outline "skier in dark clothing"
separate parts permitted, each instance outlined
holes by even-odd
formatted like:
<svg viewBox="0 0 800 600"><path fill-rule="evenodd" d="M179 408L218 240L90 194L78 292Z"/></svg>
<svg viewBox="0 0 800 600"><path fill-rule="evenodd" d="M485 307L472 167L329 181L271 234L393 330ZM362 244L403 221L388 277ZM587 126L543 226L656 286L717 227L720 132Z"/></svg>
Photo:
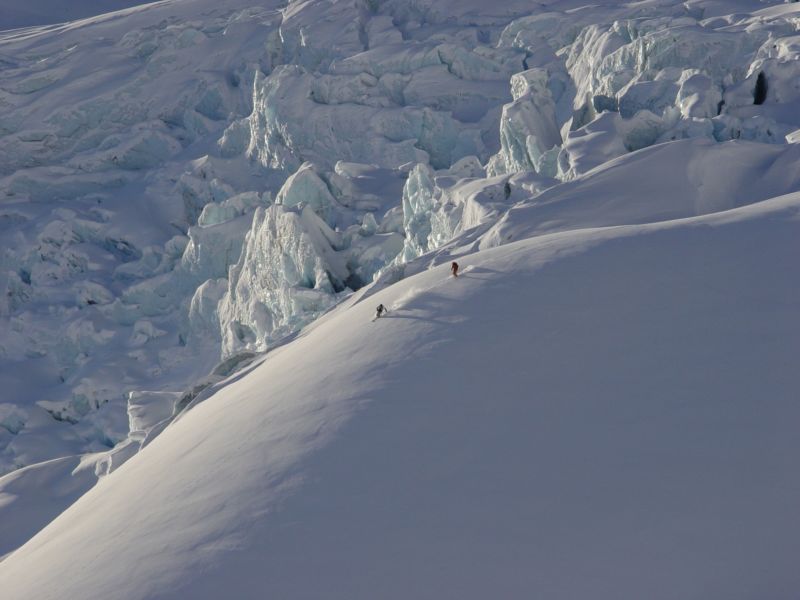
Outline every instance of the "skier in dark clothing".
<svg viewBox="0 0 800 600"><path fill-rule="evenodd" d="M458 277L458 271L459 267L458 263L454 261L454 262L451 263L451 270L452 274L454 277Z"/></svg>
<svg viewBox="0 0 800 600"><path fill-rule="evenodd" d="M379 304L376 310L376 319L382 316L383 314L388 313L388 309L382 304Z"/></svg>

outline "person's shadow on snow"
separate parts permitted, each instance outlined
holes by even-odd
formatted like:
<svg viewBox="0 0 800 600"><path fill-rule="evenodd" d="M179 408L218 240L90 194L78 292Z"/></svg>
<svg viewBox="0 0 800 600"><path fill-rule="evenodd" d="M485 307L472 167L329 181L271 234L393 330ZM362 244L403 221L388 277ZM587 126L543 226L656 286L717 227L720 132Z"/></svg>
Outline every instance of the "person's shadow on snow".
<svg viewBox="0 0 800 600"><path fill-rule="evenodd" d="M404 305L391 308L388 312L380 317L380 319L390 318L418 320L441 325L448 325L452 324L451 322L434 316L441 312L441 306L433 302L415 298L410 305Z"/></svg>
<svg viewBox="0 0 800 600"><path fill-rule="evenodd" d="M468 267L459 273L457 279L473 279L486 280L491 279L488 277L482 277L479 275L487 275L500 273L499 271L485 267Z"/></svg>

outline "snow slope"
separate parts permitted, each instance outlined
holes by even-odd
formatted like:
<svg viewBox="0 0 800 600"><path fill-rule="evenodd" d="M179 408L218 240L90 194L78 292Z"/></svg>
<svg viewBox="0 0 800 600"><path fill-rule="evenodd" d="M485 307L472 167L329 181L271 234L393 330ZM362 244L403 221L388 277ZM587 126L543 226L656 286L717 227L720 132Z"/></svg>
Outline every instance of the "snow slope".
<svg viewBox="0 0 800 600"><path fill-rule="evenodd" d="M689 139L650 147L608 162L591 171L589 175L550 189L533 198L519 202L503 215L481 239L481 248L559 230L614 225L648 223L713 213L771 198L790 190L800 189L800 179L793 166L800 158L800 146L773 146L738 140L722 144L716 144L704 139Z"/></svg>
<svg viewBox="0 0 800 600"><path fill-rule="evenodd" d="M20 0L4 0L0 14L0 30L47 25L82 19L147 3L147 0Z"/></svg>
<svg viewBox="0 0 800 600"><path fill-rule="evenodd" d="M268 354L256 368L183 416L144 450L106 478L0 566L0 585L14 598L286 598L486 598L793 598L800 583L796 569L800 532L795 508L800 500L796 398L800 378L791 360L800 345L800 281L793 258L800 252L800 195L795 194L708 216L655 224L580 230L537 237L463 257L463 276L452 280L444 265L392 285L361 303L357 295L309 328L295 341ZM390 307L388 317L369 322L378 301Z"/></svg>

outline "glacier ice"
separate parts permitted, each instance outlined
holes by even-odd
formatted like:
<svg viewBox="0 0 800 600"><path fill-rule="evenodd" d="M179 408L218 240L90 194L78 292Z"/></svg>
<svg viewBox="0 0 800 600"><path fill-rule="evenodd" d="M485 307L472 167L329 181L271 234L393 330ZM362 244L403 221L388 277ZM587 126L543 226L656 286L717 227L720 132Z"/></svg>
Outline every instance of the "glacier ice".
<svg viewBox="0 0 800 600"><path fill-rule="evenodd" d="M798 99L796 13L727 13L722 4L674 3L601 3L593 7L534 6L527 2L441 4L398 0L375 3L313 1L214 7L187 19L179 6L155 5L120 18L60 27L57 34L6 34L0 41L0 293L0 381L9 382L5 426L0 428L0 473L41 458L105 449L129 439L124 407L129 393L158 388L175 394L189 389L223 359L268 349L374 278L397 276L426 253L458 251L448 246L455 235L466 248L507 209L564 182L576 181L609 161L656 144L692 138L705 143L745 140L774 144L796 141ZM47 419L71 432L33 452L26 436L40 440ZM763 104L753 104L758 77L768 86ZM117 465L139 447L125 441L116 458ZM29 388L15 372L27 364Z"/></svg>
<svg viewBox="0 0 800 600"><path fill-rule="evenodd" d="M335 292L343 289L347 275L345 262L335 251L339 236L322 221L308 205L298 212L277 203L265 209L257 208L239 262L230 270L228 290L218 305L224 357L241 350L263 350L269 342L286 335L335 303Z"/></svg>
<svg viewBox="0 0 800 600"><path fill-rule="evenodd" d="M323 221L328 222L332 220L337 203L325 183L315 172L311 163L304 163L288 179L277 195L275 203L290 208L295 207L302 204L311 208Z"/></svg>
<svg viewBox="0 0 800 600"><path fill-rule="evenodd" d="M562 142L556 117L555 103L548 87L549 77L546 69L531 69L511 76L511 89L514 102L504 105L500 123L501 151L490 162L488 169L491 174L513 173L530 170L540 173L553 174L546 157L548 152L560 146Z"/></svg>

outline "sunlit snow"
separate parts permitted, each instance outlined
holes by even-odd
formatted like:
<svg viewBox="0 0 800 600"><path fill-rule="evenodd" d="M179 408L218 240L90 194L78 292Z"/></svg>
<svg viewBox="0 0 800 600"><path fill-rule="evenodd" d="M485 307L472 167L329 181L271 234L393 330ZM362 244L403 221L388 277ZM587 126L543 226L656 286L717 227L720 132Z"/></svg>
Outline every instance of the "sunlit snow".
<svg viewBox="0 0 800 600"><path fill-rule="evenodd" d="M775 0L540 1L418 0L167 0L162 2L9 0L0 10L0 596L14 598L299 597L793 598L799 533L792 509L799 499L795 355L800 351L799 224L800 4ZM446 276L453 259L463 268L459 279ZM372 323L378 302L390 310Z"/></svg>

